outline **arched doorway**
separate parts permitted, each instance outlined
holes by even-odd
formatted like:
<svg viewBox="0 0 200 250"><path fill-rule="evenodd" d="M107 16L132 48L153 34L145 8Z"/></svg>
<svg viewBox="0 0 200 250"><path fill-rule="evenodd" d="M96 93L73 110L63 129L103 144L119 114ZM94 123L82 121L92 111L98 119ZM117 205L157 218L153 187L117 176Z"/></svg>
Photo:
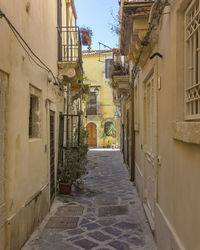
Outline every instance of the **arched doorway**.
<svg viewBox="0 0 200 250"><path fill-rule="evenodd" d="M87 129L89 136L88 134L87 143L89 146L90 147L96 147L97 145L97 131L96 124L95 124L91 122L92 123L88 123L86 127L86 131Z"/></svg>

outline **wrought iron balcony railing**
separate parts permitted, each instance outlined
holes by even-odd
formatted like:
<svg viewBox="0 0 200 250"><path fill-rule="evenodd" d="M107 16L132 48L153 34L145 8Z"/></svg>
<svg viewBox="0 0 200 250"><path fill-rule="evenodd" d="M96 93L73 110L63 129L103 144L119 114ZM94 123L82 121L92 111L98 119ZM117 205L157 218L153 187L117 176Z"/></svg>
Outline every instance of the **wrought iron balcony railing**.
<svg viewBox="0 0 200 250"><path fill-rule="evenodd" d="M63 62L82 62L82 53L81 44L80 31L78 26L70 26L66 27L57 27L58 33L58 61Z"/></svg>

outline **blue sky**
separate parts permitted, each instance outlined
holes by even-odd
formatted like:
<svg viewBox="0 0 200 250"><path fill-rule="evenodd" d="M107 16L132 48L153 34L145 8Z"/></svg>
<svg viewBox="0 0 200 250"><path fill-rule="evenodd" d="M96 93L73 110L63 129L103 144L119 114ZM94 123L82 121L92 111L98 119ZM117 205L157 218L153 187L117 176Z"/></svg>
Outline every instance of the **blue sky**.
<svg viewBox="0 0 200 250"><path fill-rule="evenodd" d="M110 24L114 23L113 16L112 18L111 11L112 11L114 16L118 15L119 3L118 5L118 0L75 0L75 4L78 18L77 21L77 25L80 27L86 26L91 28L93 32L92 41L92 49L99 49L98 41L105 44L112 48L116 48L118 43L118 37L111 32L110 28ZM83 45L83 50L87 49L87 47ZM102 46L101 49L105 49Z"/></svg>

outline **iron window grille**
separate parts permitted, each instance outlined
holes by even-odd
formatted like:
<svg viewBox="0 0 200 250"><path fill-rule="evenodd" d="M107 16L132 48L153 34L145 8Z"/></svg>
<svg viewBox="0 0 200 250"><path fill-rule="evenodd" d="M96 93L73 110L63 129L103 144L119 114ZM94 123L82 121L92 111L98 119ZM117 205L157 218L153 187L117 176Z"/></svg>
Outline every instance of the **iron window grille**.
<svg viewBox="0 0 200 250"><path fill-rule="evenodd" d="M191 4L186 11L185 16L185 30L186 52L186 74L185 95L185 109L186 119L200 119L200 4L199 0L194 0Z"/></svg>
<svg viewBox="0 0 200 250"><path fill-rule="evenodd" d="M62 147L64 149L78 148L80 144L80 125L81 123L80 118L81 120L80 115L66 115L60 114L60 137L59 139L60 143L60 147Z"/></svg>
<svg viewBox="0 0 200 250"><path fill-rule="evenodd" d="M97 96L96 92L91 92L89 95L89 99L87 105L86 111L86 115L97 115Z"/></svg>
<svg viewBox="0 0 200 250"><path fill-rule="evenodd" d="M40 133L40 127L39 110L39 97L38 97L34 95L30 95L30 102L29 119L29 138L38 138Z"/></svg>

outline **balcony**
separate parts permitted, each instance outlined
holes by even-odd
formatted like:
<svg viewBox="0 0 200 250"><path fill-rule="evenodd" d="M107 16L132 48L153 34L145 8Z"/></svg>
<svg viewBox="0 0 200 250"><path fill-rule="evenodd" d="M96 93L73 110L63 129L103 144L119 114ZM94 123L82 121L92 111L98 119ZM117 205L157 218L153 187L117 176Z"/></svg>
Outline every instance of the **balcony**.
<svg viewBox="0 0 200 250"><path fill-rule="evenodd" d="M111 84L114 90L116 88L118 95L114 94L116 101L117 99L117 97L121 94L125 94L129 89L129 77L130 79L129 72L129 64L126 59L126 56L122 56L119 51L115 53L113 53L113 64L111 70L112 82Z"/></svg>
<svg viewBox="0 0 200 250"><path fill-rule="evenodd" d="M58 73L60 78L64 80L64 84L69 82L73 84L78 82L78 78L82 76L83 71L82 66L82 54L81 43L79 27L77 26L72 26L68 27L57 27L58 35L58 68L59 72Z"/></svg>
<svg viewBox="0 0 200 250"><path fill-rule="evenodd" d="M123 55L128 55L130 56L134 64L135 57L134 55L139 51L142 45L141 44L148 28L148 20L152 5L153 5L154 1L140 1L133 0L131 1L125 1L121 4L120 9L121 26L120 29L120 50ZM132 55L130 55L129 51L132 51ZM132 49L130 50L130 46Z"/></svg>
<svg viewBox="0 0 200 250"><path fill-rule="evenodd" d="M111 75L113 76L120 75L120 76L124 75L128 75L129 73L129 65L127 61L126 62L126 58L125 56L121 56L120 52L114 52L113 55L113 63L111 69Z"/></svg>

